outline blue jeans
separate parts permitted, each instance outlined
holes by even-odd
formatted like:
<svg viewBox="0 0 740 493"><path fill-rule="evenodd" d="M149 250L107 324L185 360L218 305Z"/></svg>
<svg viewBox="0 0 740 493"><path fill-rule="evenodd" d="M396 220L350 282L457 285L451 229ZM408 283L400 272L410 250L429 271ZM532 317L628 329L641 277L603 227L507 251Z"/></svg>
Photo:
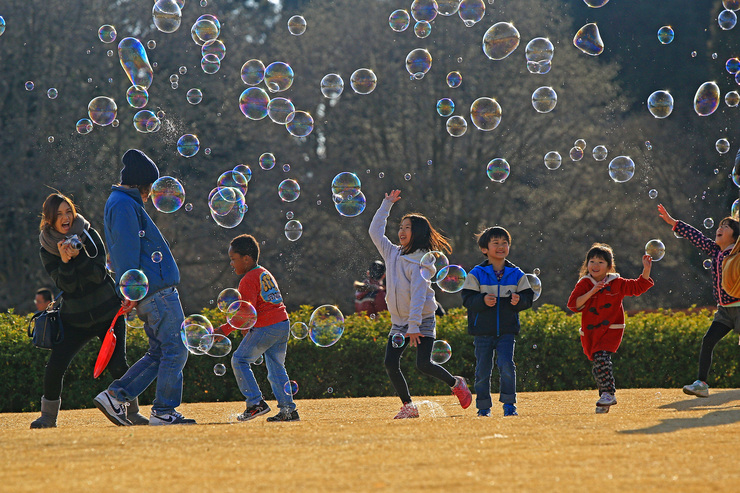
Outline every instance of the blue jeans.
<svg viewBox="0 0 740 493"><path fill-rule="evenodd" d="M475 336L474 340L476 364L475 377L476 407L480 409L490 409L492 405L491 394L491 380L494 352L496 353L496 361L500 374L500 403L516 403L516 366L513 359L514 355L515 339L515 334L504 334L499 337L493 336Z"/></svg>
<svg viewBox="0 0 740 493"><path fill-rule="evenodd" d="M124 401L131 401L137 397L156 379L157 381L155 397L152 408L153 414L164 414L172 412L182 402L183 376L182 372L187 360L188 352L180 337L180 327L184 319L184 315L177 290L173 287L158 291L138 304L137 311L139 318L144 321L144 330L149 339L149 348L146 354L131 367L124 376L112 383L108 389L117 400Z"/></svg>
<svg viewBox="0 0 740 493"><path fill-rule="evenodd" d="M285 387L289 380L285 367L285 361L288 341L290 333L290 322L286 320L272 325L252 329L247 332L239 346L233 354L231 363L241 393L245 396L247 407L258 404L263 398L263 396L250 366L263 354L272 391L278 403L278 408L292 411L296 408L291 393L286 391Z"/></svg>

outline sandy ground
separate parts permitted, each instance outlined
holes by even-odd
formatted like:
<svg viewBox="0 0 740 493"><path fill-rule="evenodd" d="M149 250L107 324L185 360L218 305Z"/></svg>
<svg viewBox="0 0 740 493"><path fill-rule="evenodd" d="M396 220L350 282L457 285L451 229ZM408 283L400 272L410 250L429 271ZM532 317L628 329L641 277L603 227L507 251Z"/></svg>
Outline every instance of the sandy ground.
<svg viewBox="0 0 740 493"><path fill-rule="evenodd" d="M264 416L246 423L235 422L235 414L244 410L244 403L182 404L180 412L199 421L195 426L115 427L96 409L61 411L57 429L29 430L36 413L0 414L0 492L50 491L282 491L490 491L501 488L511 491L656 491L738 491L740 480L740 390L716 390L706 399L687 397L677 389L635 389L617 391L618 403L609 414L595 415L596 391L519 393L519 417L503 417L499 406L494 406L492 418L477 418L474 407L462 410L453 396L417 397L421 419L392 420L401 403L395 398L296 400L302 421L295 423L267 423Z"/></svg>

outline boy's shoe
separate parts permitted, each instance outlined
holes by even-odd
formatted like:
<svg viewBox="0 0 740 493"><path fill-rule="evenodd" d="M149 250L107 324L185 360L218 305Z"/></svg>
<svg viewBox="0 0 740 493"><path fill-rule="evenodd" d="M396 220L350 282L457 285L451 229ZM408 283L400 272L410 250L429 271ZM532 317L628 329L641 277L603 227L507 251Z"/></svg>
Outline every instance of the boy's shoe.
<svg viewBox="0 0 740 493"><path fill-rule="evenodd" d="M237 415L237 421L247 421L270 412L271 409L267 403L262 399L258 404L247 407L244 413Z"/></svg>
<svg viewBox="0 0 740 493"><path fill-rule="evenodd" d="M616 398L614 394L606 392L601 394L600 399L596 403L596 407L607 407L618 404Z"/></svg>
<svg viewBox="0 0 740 493"><path fill-rule="evenodd" d="M395 419L419 418L418 408L411 402L408 403L403 405L400 410L394 418Z"/></svg>
<svg viewBox="0 0 740 493"><path fill-rule="evenodd" d="M477 416L480 417L491 417L491 414L490 409L479 409L477 413Z"/></svg>
<svg viewBox="0 0 740 493"><path fill-rule="evenodd" d="M518 416L517 410L515 404L511 403L507 403L503 405L504 416Z"/></svg>
<svg viewBox="0 0 740 493"><path fill-rule="evenodd" d="M127 419L127 403L120 401L109 394L107 390L104 390L97 395L94 399L94 404L111 422L119 426L131 426L132 422Z"/></svg>
<svg viewBox="0 0 740 493"><path fill-rule="evenodd" d="M465 381L464 377L458 376L453 377L457 380L456 384L451 388L452 392L458 399L462 408L467 409L471 405L472 401L472 394L467 385Z"/></svg>
<svg viewBox="0 0 740 493"><path fill-rule="evenodd" d="M196 421L193 419L188 419L183 417L180 413L176 411L172 411L171 413L159 414L152 413L150 416L149 423L150 426L167 425L189 425L196 424Z"/></svg>
<svg viewBox="0 0 740 493"><path fill-rule="evenodd" d="M595 413L598 414L604 414L609 412L610 408L609 406L597 406L595 409Z"/></svg>
<svg viewBox="0 0 740 493"><path fill-rule="evenodd" d="M704 381L696 380L693 384L687 385L683 387L683 391L685 394L692 395L705 398L709 396L708 386Z"/></svg>
<svg viewBox="0 0 740 493"><path fill-rule="evenodd" d="M266 419L266 421L273 422L281 422L296 421L300 421L299 413L295 410L289 411L286 409L280 409L280 411L275 415Z"/></svg>

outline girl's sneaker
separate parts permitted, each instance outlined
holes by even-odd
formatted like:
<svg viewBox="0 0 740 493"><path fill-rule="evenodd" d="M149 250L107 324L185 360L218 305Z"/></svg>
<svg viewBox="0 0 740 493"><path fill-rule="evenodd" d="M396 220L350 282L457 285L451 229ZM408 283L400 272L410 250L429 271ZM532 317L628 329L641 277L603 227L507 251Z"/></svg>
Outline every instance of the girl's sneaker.
<svg viewBox="0 0 740 493"><path fill-rule="evenodd" d="M696 380L693 384L687 385L683 387L683 391L685 394L692 395L705 398L709 396L708 386L704 381Z"/></svg>
<svg viewBox="0 0 740 493"><path fill-rule="evenodd" d="M467 385L465 381L464 377L458 376L454 376L457 382L452 388L452 392L459 400L460 404L463 409L467 409L471 405L472 401L472 394Z"/></svg>
<svg viewBox="0 0 740 493"><path fill-rule="evenodd" d="M603 392L600 397L596 404L597 407L607 407L618 404L616 398L614 394L606 392Z"/></svg>
<svg viewBox="0 0 740 493"><path fill-rule="evenodd" d="M395 419L419 418L419 414L418 409L412 402L410 402L402 406L400 410L394 418Z"/></svg>

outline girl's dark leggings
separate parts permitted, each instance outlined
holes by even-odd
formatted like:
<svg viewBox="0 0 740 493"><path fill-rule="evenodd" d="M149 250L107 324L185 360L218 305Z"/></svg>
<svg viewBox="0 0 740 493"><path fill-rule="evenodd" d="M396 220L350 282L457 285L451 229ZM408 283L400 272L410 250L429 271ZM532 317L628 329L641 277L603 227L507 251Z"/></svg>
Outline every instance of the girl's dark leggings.
<svg viewBox="0 0 740 493"><path fill-rule="evenodd" d="M718 342L732 330L732 329L723 324L717 322L713 322L703 337L701 347L699 361L698 380L706 382L712 362L713 352L714 348Z"/></svg>
<svg viewBox="0 0 740 493"><path fill-rule="evenodd" d="M401 357L408 345L409 338L405 337L403 346L397 348L393 347L390 335L386 347L385 360L384 362L387 373L396 392L404 404L411 402L411 399L407 383L401 371L400 364ZM424 374L433 377L446 383L452 388L456 383L456 379L445 369L441 366L431 361L431 354L434 341L434 337L420 337L419 343L417 347L417 354L416 365L418 370Z"/></svg>

